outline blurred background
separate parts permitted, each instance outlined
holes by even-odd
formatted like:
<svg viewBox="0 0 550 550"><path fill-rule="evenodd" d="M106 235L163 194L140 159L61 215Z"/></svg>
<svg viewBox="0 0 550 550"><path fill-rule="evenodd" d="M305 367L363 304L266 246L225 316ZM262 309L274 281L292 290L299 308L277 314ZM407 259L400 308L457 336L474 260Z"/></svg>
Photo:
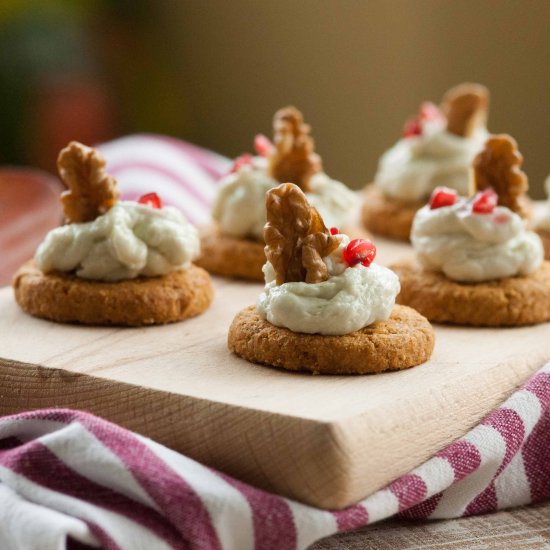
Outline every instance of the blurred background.
<svg viewBox="0 0 550 550"><path fill-rule="evenodd" d="M182 138L232 157L251 149L253 136L260 131L270 136L273 111L286 104L296 104L310 123L328 173L358 189L372 178L380 154L399 138L404 121L426 99L438 102L446 89L462 81L479 81L493 92L489 128L494 132L507 132L515 136L525 157L525 169L530 177L532 196L543 197L542 182L550 170L550 0L278 0L274 2L259 0L1 0L0 11L0 162L53 170L58 150L71 139L95 143L134 132L156 132Z"/></svg>

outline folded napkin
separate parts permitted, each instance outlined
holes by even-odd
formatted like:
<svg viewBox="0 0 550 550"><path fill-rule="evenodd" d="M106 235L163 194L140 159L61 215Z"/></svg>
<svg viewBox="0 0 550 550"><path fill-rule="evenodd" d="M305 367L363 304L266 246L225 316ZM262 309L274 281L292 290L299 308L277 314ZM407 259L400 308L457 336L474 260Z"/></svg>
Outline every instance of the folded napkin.
<svg viewBox="0 0 550 550"><path fill-rule="evenodd" d="M489 512L506 507L530 503L550 497L550 362L470 432L409 473L355 505L339 511L324 511L260 490L200 464L150 440L87 413L68 410L41 410L0 418L0 548L56 550L75 544L112 549L144 550L168 548L257 550L272 549L286 550L303 549L316 540L334 533L353 529L397 514L409 518L449 518Z"/></svg>
<svg viewBox="0 0 550 550"><path fill-rule="evenodd" d="M362 526L396 515L409 518L450 518L493 511L550 498L550 362L475 428L417 468L357 504L338 511L322 511L258 489L198 463L147 439L87 413L67 410L41 410L0 418L0 549L47 549L95 547L138 550L173 548L208 549L301 549L326 536ZM180 207L193 223L207 222L217 179L230 168L230 160L180 141L150 134L126 137L99 147L106 157L109 171L118 178L124 199L155 191L168 203Z"/></svg>
<svg viewBox="0 0 550 550"><path fill-rule="evenodd" d="M220 155L177 139L159 135L141 134L121 138L98 146L107 161L107 171L116 178L121 191L121 199L134 200L144 193L155 192L162 198L164 203L178 207L184 214L188 220L197 225L208 223L210 219L210 210L219 178L230 170L232 161Z"/></svg>

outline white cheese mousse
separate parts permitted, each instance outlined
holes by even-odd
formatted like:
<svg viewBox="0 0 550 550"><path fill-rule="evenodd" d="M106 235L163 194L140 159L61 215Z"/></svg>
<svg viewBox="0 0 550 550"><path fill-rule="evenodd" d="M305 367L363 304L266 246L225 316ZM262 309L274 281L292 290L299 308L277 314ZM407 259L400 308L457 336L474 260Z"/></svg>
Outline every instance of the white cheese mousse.
<svg viewBox="0 0 550 550"><path fill-rule="evenodd" d="M119 281L144 276L150 277L165 275L173 271L188 269L201 250L197 231L176 208L170 207L157 208L136 202L124 201L119 202L104 214L87 223L72 223L51 230L36 251L35 260L38 267L46 273L53 271L74 272L80 278L105 281Z"/></svg>
<svg viewBox="0 0 550 550"><path fill-rule="evenodd" d="M328 335L342 335L357 331L378 321L388 320L394 306L396 297L400 290L399 279L394 272L373 262L368 267L359 263L351 267L344 261L344 251L349 243L349 238L342 234L339 247L323 259L328 269L329 278L321 283L289 282L277 286L273 266L268 262L264 265L265 287L257 302L257 311L261 317L276 326L285 327L295 332Z"/></svg>
<svg viewBox="0 0 550 550"><path fill-rule="evenodd" d="M412 227L411 240L419 262L426 269L443 272L450 279L461 282L472 283L502 279L508 277L530 275L539 269L543 260L543 248L540 238L533 232L527 230L521 217L506 207L497 206L488 213L479 213L475 211L472 201L457 197L455 204L434 208L428 204L417 212Z"/></svg>
<svg viewBox="0 0 550 550"><path fill-rule="evenodd" d="M214 204L212 214L222 233L233 237L263 241L263 232L266 221L265 199L267 191L281 184L268 174L268 159L257 155L249 162L241 165L222 179ZM310 181L311 192L306 193L308 200L318 210L328 227L343 227L347 224L350 212L356 199L355 194L342 183L332 179L323 172L313 175Z"/></svg>
<svg viewBox="0 0 550 550"><path fill-rule="evenodd" d="M444 185L457 190L460 195L467 195L472 160L482 149L489 134L485 127L477 128L471 137L463 137L447 132L445 118L437 118L433 120L419 120L420 133L402 138L381 157L374 181L378 188L388 197L411 202L427 200L436 187Z"/></svg>

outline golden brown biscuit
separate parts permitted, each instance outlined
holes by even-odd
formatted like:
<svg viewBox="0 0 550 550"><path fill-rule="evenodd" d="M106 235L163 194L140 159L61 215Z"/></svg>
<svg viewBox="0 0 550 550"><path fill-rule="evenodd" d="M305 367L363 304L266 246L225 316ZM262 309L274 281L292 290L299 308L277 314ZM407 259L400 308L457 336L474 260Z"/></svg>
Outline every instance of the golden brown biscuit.
<svg viewBox="0 0 550 550"><path fill-rule="evenodd" d="M363 225L373 233L401 240L409 240L413 220L416 213L420 208L424 206L425 202L421 201L407 202L396 199L386 197L378 187L374 184L367 185L363 194L363 203L361 215Z"/></svg>
<svg viewBox="0 0 550 550"><path fill-rule="evenodd" d="M210 277L206 271L193 265L186 271L176 271L162 277L145 277L117 282L107 282L86 280L71 274L58 272L46 274L36 267L32 260L22 266L14 276L13 283L16 301L28 313L34 316L60 322L72 322L93 325L114 325L135 326L170 323L198 315L210 305L214 292Z"/></svg>
<svg viewBox="0 0 550 550"><path fill-rule="evenodd" d="M414 261L404 261L390 266L392 270L398 274L401 284L401 291L397 298L397 303L412 307L433 322L480 326L516 326L527 325L550 321L550 262L545 262L537 272L529 276L521 277L512 277L496 281L469 284L456 282L437 272L425 271Z"/></svg>
<svg viewBox="0 0 550 550"><path fill-rule="evenodd" d="M434 332L429 322L422 316L410 308L396 305L388 321L379 322L347 335L335 336L313 335L293 332L286 328L277 327L262 319L253 305L237 314L230 327L228 335L229 350L251 362L297 371L307 371L317 374L363 374L410 368L428 360L434 348Z"/></svg>
<svg viewBox="0 0 550 550"><path fill-rule="evenodd" d="M545 258L546 260L550 260L550 233L546 231L542 230L538 230L537 233L541 239L541 240L543 244L545 254Z"/></svg>
<svg viewBox="0 0 550 550"><path fill-rule="evenodd" d="M212 225L200 229L201 245L201 256L194 262L199 266L205 269L210 273L227 277L231 277L257 281L264 281L262 268L266 260L264 249L265 243L246 239L241 239L221 234L216 224Z"/></svg>

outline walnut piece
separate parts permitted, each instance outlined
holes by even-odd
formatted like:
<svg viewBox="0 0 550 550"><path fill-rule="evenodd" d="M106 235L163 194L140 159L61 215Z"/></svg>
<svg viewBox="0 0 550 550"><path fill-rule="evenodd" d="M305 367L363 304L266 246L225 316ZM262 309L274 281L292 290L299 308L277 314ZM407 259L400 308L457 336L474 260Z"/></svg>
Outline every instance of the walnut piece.
<svg viewBox="0 0 550 550"><path fill-rule="evenodd" d="M447 119L447 132L464 137L468 137L472 135L476 129L485 125L487 120L489 104L489 90L484 86L479 84L467 83L463 83L448 90L444 96L442 101L441 108Z"/></svg>
<svg viewBox="0 0 550 550"><path fill-rule="evenodd" d="M107 211L118 201L119 191L115 179L104 172L106 162L100 153L95 149L86 146L73 140L60 152L57 162L58 171L61 178L68 190L63 192L61 196L65 217L68 223L90 222Z"/></svg>
<svg viewBox="0 0 550 550"><path fill-rule="evenodd" d="M273 178L280 182L293 182L305 192L310 190L309 182L312 176L322 170L322 160L314 151L314 141L310 134L310 126L304 123L302 113L295 108L290 106L276 112L274 116L274 147L270 157L270 172Z"/></svg>
<svg viewBox="0 0 550 550"><path fill-rule="evenodd" d="M336 249L339 245L339 239L330 234L317 210L309 204L305 195L297 185L290 183L285 183L269 191L266 198L267 218L264 234L266 244L265 251L267 259L272 265L276 273L276 284L280 285L286 282L295 282L304 281L308 283L318 283L328 279L328 270L322 259Z"/></svg>
<svg viewBox="0 0 550 550"><path fill-rule="evenodd" d="M474 193L491 187L499 195L498 204L509 208L513 211L525 217L526 213L522 205L522 199L528 189L528 182L526 174L520 168L523 162L523 157L518 150L516 140L507 134L492 135L487 141L484 148L475 158L473 162L474 174Z"/></svg>

